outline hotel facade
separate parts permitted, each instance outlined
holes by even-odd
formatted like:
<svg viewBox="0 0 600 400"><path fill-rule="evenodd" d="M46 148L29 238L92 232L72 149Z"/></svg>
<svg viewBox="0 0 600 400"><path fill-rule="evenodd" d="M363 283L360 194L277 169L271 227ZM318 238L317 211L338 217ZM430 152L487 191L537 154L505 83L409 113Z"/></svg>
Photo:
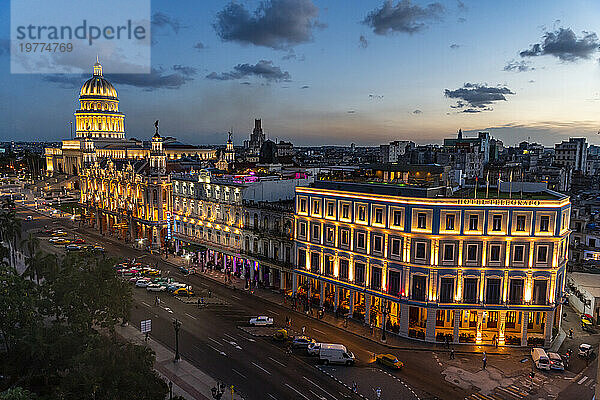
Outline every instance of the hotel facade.
<svg viewBox="0 0 600 400"><path fill-rule="evenodd" d="M567 196L548 190L527 191L523 194L497 191L492 198L475 198L471 189L471 198L447 196L445 188L415 188L390 185L317 181L311 187L296 187L295 235L297 264L292 290L298 298L360 320L401 336L435 342L512 345L548 345L558 331L568 252L570 202Z"/></svg>

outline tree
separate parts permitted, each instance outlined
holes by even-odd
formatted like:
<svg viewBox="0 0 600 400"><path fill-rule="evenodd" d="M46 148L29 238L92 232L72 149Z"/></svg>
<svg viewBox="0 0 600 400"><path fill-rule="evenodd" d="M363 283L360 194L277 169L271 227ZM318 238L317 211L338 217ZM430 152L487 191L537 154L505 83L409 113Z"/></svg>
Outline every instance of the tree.
<svg viewBox="0 0 600 400"><path fill-rule="evenodd" d="M27 268L23 273L27 274L32 281L34 278L39 285L40 274L41 276L43 265L43 254L38 251L40 244L38 237L33 236L31 232L29 232L27 237L21 241L21 248L23 248L25 253L25 264Z"/></svg>
<svg viewBox="0 0 600 400"><path fill-rule="evenodd" d="M36 311L37 289L33 283L20 277L15 269L7 265L0 265L0 333L3 339L4 344L9 351L20 335L22 330L31 323L36 317Z"/></svg>
<svg viewBox="0 0 600 400"><path fill-rule="evenodd" d="M29 391L20 387L15 387L17 388L12 388L0 393L0 400L31 400L37 398L37 396Z"/></svg>
<svg viewBox="0 0 600 400"><path fill-rule="evenodd" d="M117 398L138 400L164 400L168 392L168 388L166 384L153 369L154 355L153 351L146 347L132 344L128 342L122 343L113 338L99 336L94 338L81 353L74 358L72 365L59 388L61 397L65 399L81 399L91 392L96 400Z"/></svg>

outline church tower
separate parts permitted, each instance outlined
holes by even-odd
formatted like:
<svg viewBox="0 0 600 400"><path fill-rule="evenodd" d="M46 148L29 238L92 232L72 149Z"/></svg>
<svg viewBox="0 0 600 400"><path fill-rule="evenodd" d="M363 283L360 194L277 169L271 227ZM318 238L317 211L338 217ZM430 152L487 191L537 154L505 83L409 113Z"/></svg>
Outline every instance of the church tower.
<svg viewBox="0 0 600 400"><path fill-rule="evenodd" d="M160 174L164 174L166 171L166 154L163 148L163 139L160 135L158 131L158 119L155 123L155 127L156 131L152 139L150 155L150 165L152 172Z"/></svg>
<svg viewBox="0 0 600 400"><path fill-rule="evenodd" d="M235 162L235 150L233 145L232 136L232 132L228 132L228 139L226 143L225 158L225 159L228 163L232 163Z"/></svg>

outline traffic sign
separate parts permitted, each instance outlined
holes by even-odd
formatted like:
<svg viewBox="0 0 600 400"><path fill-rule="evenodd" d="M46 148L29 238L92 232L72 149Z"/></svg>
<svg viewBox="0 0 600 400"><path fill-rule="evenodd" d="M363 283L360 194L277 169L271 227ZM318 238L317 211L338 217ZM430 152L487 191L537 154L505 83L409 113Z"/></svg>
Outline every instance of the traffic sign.
<svg viewBox="0 0 600 400"><path fill-rule="evenodd" d="M141 326L141 333L147 333L151 332L151 321L150 319L148 320L143 320L140 322Z"/></svg>

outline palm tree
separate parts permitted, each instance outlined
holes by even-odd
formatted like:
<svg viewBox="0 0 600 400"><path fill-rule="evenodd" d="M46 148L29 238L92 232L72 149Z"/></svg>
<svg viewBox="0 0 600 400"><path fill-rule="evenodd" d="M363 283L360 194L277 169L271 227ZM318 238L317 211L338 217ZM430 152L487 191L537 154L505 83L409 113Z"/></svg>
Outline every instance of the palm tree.
<svg viewBox="0 0 600 400"><path fill-rule="evenodd" d="M9 262L13 267L16 263L16 257L17 245L19 242L21 235L21 221L16 216L14 210L8 209L3 207L0 213L0 241L5 242L9 249Z"/></svg>

